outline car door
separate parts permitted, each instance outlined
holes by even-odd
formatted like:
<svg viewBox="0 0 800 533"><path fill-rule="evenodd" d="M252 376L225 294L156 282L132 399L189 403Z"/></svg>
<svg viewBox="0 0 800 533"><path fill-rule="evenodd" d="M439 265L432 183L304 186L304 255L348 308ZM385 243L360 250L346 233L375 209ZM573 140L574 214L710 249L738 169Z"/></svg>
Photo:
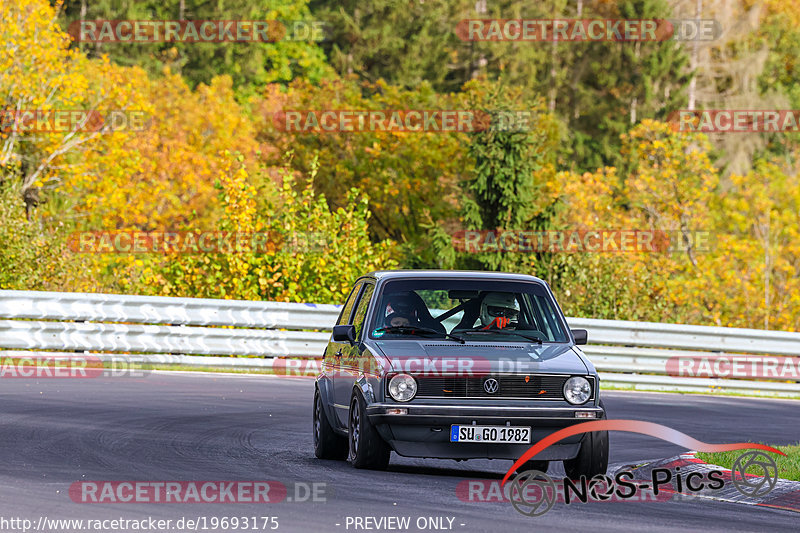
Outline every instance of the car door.
<svg viewBox="0 0 800 533"><path fill-rule="evenodd" d="M359 361L363 347L362 338L365 321L370 301L374 292L375 284L365 281L351 318L350 324L354 325L356 330L356 340L354 344L344 343L338 343L341 355L337 356L338 362L338 370L334 375L334 391L336 411L339 423L346 427L348 425L349 407L354 383L360 373Z"/></svg>
<svg viewBox="0 0 800 533"><path fill-rule="evenodd" d="M341 355L347 343L343 343L334 341L332 335L330 340L326 347L323 357L323 370L330 379L331 387L331 391L334 391L336 375L340 372L340 367ZM358 281L354 286L347 299L337 320L336 325L343 325L350 324L353 311L357 300L363 285L363 281ZM331 400L333 400L334 406L334 411L338 412L336 406L335 393L332 392Z"/></svg>

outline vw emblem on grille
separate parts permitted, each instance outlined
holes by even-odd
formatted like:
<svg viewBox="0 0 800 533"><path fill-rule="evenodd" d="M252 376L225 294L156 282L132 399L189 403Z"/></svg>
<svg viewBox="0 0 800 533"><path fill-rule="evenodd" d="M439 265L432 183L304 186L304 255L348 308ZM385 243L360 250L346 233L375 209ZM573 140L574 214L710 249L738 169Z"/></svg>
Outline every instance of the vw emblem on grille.
<svg viewBox="0 0 800 533"><path fill-rule="evenodd" d="M496 393L499 387L498 381L494 378L487 378L483 383L483 387L486 392L490 394Z"/></svg>

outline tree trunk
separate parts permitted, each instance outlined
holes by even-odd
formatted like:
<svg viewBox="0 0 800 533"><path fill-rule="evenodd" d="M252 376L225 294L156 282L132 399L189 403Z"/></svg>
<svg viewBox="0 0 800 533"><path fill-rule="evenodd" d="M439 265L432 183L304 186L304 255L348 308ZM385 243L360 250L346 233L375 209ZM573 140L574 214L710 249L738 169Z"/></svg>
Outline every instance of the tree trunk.
<svg viewBox="0 0 800 533"><path fill-rule="evenodd" d="M687 107L688 110L694 110L696 106L696 76L692 76L687 92L688 96ZM698 64L699 48L699 43L697 39L695 39L692 44L692 50L690 56L690 67L693 72L696 70ZM702 0L696 0L696 6L695 15L696 19L700 19L702 10Z"/></svg>

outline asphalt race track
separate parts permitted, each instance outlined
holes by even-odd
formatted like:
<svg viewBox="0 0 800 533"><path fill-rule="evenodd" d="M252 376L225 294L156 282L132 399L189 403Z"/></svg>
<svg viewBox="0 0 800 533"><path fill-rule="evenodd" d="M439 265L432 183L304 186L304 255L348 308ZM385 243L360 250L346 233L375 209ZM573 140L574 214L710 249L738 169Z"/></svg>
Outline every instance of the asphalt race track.
<svg viewBox="0 0 800 533"><path fill-rule="evenodd" d="M455 461L406 459L393 454L389 472L358 471L345 462L316 460L310 439L313 379L185 373L153 373L145 376L85 379L4 379L0 384L0 518L28 518L36 525L40 519L177 519L245 516L278 517L278 531L375 531L354 527L353 517L411 517L411 532L428 517L452 518L452 530L493 532L549 530L566 531L800 531L800 513L716 501L604 502L556 506L544 516L532 518L517 513L509 503L463 501L455 494L458 483L466 479L499 480L511 463L507 461ZM607 392L604 399L611 417L653 421L669 426L706 442L723 443L753 440L780 444L800 441L800 402L689 395ZM296 501L266 504L146 503L75 504L68 495L71 483L89 480L141 481L274 480L289 486L289 498L308 499L305 488L319 482L318 502ZM645 436L611 433L611 463L633 463L676 455L685 449ZM183 531L173 526L167 531Z"/></svg>

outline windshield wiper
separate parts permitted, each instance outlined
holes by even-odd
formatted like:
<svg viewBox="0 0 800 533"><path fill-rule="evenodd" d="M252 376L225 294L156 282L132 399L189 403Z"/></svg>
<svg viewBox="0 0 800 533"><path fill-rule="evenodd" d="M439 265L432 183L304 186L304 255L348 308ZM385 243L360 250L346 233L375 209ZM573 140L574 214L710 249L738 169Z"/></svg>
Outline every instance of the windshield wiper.
<svg viewBox="0 0 800 533"><path fill-rule="evenodd" d="M428 328L412 326L389 326L375 329L373 332L383 332L394 333L392 332L407 333L412 335L419 334L430 334L441 335L454 340L464 345L466 341L462 338L445 332L445 333Z"/></svg>
<svg viewBox="0 0 800 533"><path fill-rule="evenodd" d="M502 333L514 335L519 336L532 341L542 344L543 342L541 338L528 335L513 330L499 329L493 330L470 330L459 332L465 334L491 334Z"/></svg>

